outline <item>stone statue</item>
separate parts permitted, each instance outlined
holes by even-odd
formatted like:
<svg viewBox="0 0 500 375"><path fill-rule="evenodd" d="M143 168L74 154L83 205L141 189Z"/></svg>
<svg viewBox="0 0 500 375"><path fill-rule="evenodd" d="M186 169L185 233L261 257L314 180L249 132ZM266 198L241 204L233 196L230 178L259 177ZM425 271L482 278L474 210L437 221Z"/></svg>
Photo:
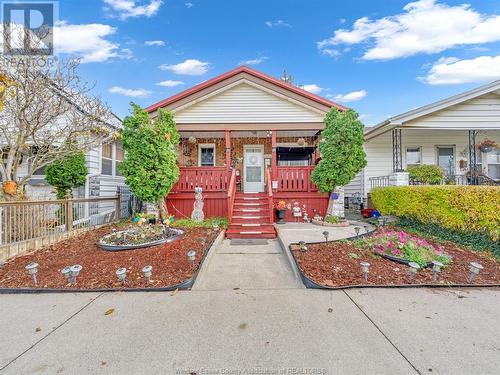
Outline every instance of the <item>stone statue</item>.
<svg viewBox="0 0 500 375"><path fill-rule="evenodd" d="M202 188L200 187L196 187L195 190L195 201L193 205L193 210L191 215L191 219L196 222L202 222L204 219L203 207L204 205L202 193Z"/></svg>

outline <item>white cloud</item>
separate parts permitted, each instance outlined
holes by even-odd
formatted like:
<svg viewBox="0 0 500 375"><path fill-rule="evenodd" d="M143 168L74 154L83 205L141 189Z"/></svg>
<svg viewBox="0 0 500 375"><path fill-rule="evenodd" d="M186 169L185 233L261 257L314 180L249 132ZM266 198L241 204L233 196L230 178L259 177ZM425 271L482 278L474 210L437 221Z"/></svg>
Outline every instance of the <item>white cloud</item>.
<svg viewBox="0 0 500 375"><path fill-rule="evenodd" d="M316 84L307 84L302 86L303 89L310 92L314 94L318 94L323 91L323 88L322 88Z"/></svg>
<svg viewBox="0 0 500 375"><path fill-rule="evenodd" d="M166 87L173 87L181 85L185 84L184 83L183 81L171 80L166 80L164 81L163 81L156 83L156 85Z"/></svg>
<svg viewBox="0 0 500 375"><path fill-rule="evenodd" d="M149 41L145 41L145 45L148 46L165 46L166 43L164 41L160 40L153 40Z"/></svg>
<svg viewBox="0 0 500 375"><path fill-rule="evenodd" d="M358 91L354 91L343 95L339 94L334 97L336 101L343 102L351 102L360 100L367 96L367 92L364 90L360 90Z"/></svg>
<svg viewBox="0 0 500 375"><path fill-rule="evenodd" d="M456 5L452 6L432 0L419 0L408 4L403 8L404 12L402 13L373 20L367 17L362 17L354 22L352 29L340 29L335 31L333 36L317 43L319 50L342 44L352 45L357 44L367 44L368 48L362 57L366 60L386 60L410 56L423 53L428 54L437 53L459 45L470 45L493 42L500 40L500 15L489 15L481 14L473 9L469 4Z"/></svg>
<svg viewBox="0 0 500 375"><path fill-rule="evenodd" d="M145 98L150 96L152 93L151 91L140 88L138 89L131 89L123 88L118 86L114 86L107 90L111 93L117 94L129 97L141 98Z"/></svg>
<svg viewBox="0 0 500 375"><path fill-rule="evenodd" d="M187 7L188 9L194 6L194 4L190 2L185 2L186 9Z"/></svg>
<svg viewBox="0 0 500 375"><path fill-rule="evenodd" d="M277 20L275 21L267 21L266 20L265 25L271 28L276 27L291 27L291 25L283 20Z"/></svg>
<svg viewBox="0 0 500 375"><path fill-rule="evenodd" d="M172 65L162 64L159 68L166 71L171 71L176 74L182 75L186 75L197 76L207 73L209 67L209 63L207 62L200 61L196 59L188 59L184 61L184 62Z"/></svg>
<svg viewBox="0 0 500 375"><path fill-rule="evenodd" d="M454 84L458 84L494 80L500 79L500 56L480 56L476 58L468 60L460 60L456 58L439 59L430 69L425 77L418 77L424 82L433 85Z"/></svg>
<svg viewBox="0 0 500 375"><path fill-rule="evenodd" d="M57 53L73 55L82 58L82 63L95 62L102 62L116 57L120 57L119 44L111 41L106 38L116 33L116 28L103 24L88 24L72 25L65 22L59 22L54 28L54 41L55 49ZM127 54L126 49L123 54Z"/></svg>
<svg viewBox="0 0 500 375"><path fill-rule="evenodd" d="M104 3L110 8L106 8L113 11L117 13L118 17L124 20L130 17L138 17L142 16L151 17L157 14L158 11L164 0L152 0L148 2L143 1L129 0L104 0Z"/></svg>
<svg viewBox="0 0 500 375"><path fill-rule="evenodd" d="M269 58L265 56L262 57L257 58L253 59L245 60L239 62L238 65L257 65L263 62Z"/></svg>
<svg viewBox="0 0 500 375"><path fill-rule="evenodd" d="M321 50L321 54L322 53L325 55L332 57L336 57L340 56L341 53L338 50L330 48L325 48Z"/></svg>

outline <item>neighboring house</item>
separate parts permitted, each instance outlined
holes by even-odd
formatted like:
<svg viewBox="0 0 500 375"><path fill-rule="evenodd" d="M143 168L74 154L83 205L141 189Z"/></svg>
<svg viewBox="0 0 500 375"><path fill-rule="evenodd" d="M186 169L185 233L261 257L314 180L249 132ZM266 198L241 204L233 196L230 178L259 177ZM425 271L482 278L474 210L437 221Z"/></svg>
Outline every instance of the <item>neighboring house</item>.
<svg viewBox="0 0 500 375"><path fill-rule="evenodd" d="M328 203L328 195L319 193L309 177L319 156L317 147L320 132L324 127L324 116L333 106L345 111L344 107L288 83L247 67L239 67L146 108L153 118L159 108L166 108L173 113L182 138L178 150L178 160L180 167L180 178L167 198L168 211L178 217L190 216L193 208L194 188L198 186L203 188L205 216L228 216L231 224L227 233L228 237L275 237L273 204L282 199L293 205L296 201L300 208L304 206L310 218L317 212L325 216ZM293 220L289 210L286 219Z"/></svg>
<svg viewBox="0 0 500 375"><path fill-rule="evenodd" d="M124 153L120 142L116 141L111 143L101 145L91 150L86 153L86 161L88 172L85 185L74 189L73 194L75 198L104 197L116 195L119 186L125 186L125 179L119 173L117 167L124 158ZM55 197L55 189L46 182L45 178L44 167L33 173L25 188L26 194L30 199L50 199ZM121 121L116 115L112 114L112 117L106 121L107 126L114 130L120 129L122 125ZM18 176L21 178L27 173L27 165L22 163Z"/></svg>
<svg viewBox="0 0 500 375"><path fill-rule="evenodd" d="M488 139L500 144L500 80L391 118L365 131L365 147L368 163L365 169L346 188L349 194L360 193L365 199L373 187L389 185L389 177L392 173L402 171L413 165L431 164L441 166L446 174L447 183L464 184L497 184L500 180L500 149L494 149L486 154L477 147L482 141Z"/></svg>

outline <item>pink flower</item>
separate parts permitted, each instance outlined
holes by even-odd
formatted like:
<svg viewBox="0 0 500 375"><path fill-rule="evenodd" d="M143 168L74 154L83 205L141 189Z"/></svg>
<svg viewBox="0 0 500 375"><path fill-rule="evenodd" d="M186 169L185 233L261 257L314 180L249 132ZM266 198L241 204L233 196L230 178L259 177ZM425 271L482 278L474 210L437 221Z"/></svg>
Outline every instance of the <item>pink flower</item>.
<svg viewBox="0 0 500 375"><path fill-rule="evenodd" d="M389 248L393 248L394 246L394 242L391 240L389 240L387 245Z"/></svg>

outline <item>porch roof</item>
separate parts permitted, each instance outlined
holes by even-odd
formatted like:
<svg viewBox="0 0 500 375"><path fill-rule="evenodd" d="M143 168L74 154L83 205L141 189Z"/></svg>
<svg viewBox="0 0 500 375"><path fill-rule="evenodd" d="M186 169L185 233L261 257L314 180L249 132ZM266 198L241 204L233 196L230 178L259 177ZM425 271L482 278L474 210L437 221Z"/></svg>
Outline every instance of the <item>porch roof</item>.
<svg viewBox="0 0 500 375"><path fill-rule="evenodd" d="M414 128L441 130L469 130L468 127L472 126L480 130L485 130L500 129L500 125L483 125L479 122L473 124L466 127L457 125L458 119L455 123L450 121L448 126L439 125L420 127L415 125L414 121L423 117L431 115L439 111L445 110L451 107L465 102L474 99L490 94L496 95L500 97L500 79L476 88L412 110L390 118L376 125L365 130L365 138L370 139L391 130L399 127L403 128Z"/></svg>

